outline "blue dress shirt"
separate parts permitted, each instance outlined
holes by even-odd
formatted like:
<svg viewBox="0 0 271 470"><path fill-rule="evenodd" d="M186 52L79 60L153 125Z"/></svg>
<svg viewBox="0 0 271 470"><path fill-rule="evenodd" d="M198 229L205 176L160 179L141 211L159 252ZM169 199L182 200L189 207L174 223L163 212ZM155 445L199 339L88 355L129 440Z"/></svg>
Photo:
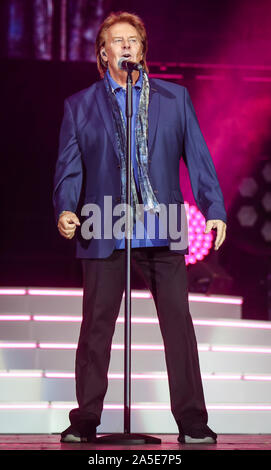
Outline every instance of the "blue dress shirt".
<svg viewBox="0 0 271 470"><path fill-rule="evenodd" d="M161 246L168 245L168 239L159 239L159 221L158 216L153 213L148 213L149 221L147 226L147 211L144 211L144 226L141 220L137 220L137 221L133 228L133 234L131 240L131 248ZM131 130L132 134L131 139L131 163L138 192L140 192L138 181L138 169L136 157L135 132L136 117L139 103L143 79L141 70L140 72L139 79L132 88L133 112L131 123ZM116 97L126 125L126 88L124 88L114 81L107 68L107 74L112 88ZM125 249L125 236L124 232L122 240L116 239L116 249ZM147 228L154 226L155 228L155 238L150 238L151 234L148 235ZM141 237L136 239L136 230L139 235Z"/></svg>

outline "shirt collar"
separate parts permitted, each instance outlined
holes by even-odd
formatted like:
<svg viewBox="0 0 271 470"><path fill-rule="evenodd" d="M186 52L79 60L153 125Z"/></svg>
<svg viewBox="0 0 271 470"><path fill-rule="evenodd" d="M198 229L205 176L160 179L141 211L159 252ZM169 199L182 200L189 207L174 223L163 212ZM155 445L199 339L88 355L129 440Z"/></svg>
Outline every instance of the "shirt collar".
<svg viewBox="0 0 271 470"><path fill-rule="evenodd" d="M110 84L114 92L123 89L125 89L119 85L111 76L108 68L106 72L106 73L110 82ZM143 79L142 74L142 70L140 70L138 79L134 86L136 89L141 90L142 86Z"/></svg>

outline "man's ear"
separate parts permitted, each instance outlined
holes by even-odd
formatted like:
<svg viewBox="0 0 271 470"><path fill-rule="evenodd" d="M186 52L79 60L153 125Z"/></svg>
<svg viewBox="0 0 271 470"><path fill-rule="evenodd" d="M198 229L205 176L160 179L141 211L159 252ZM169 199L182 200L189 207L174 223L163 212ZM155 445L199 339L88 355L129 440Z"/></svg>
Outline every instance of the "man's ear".
<svg viewBox="0 0 271 470"><path fill-rule="evenodd" d="M107 57L107 53L106 55L105 49L101 49L101 54L104 61L107 61L105 60Z"/></svg>

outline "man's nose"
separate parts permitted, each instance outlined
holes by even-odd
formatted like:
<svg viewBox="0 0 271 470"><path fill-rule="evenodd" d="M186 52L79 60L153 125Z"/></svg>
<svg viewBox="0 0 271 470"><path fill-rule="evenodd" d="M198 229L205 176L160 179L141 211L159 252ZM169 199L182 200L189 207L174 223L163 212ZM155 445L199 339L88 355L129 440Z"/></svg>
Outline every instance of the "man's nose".
<svg viewBox="0 0 271 470"><path fill-rule="evenodd" d="M130 43L128 39L123 39L123 49L130 48Z"/></svg>

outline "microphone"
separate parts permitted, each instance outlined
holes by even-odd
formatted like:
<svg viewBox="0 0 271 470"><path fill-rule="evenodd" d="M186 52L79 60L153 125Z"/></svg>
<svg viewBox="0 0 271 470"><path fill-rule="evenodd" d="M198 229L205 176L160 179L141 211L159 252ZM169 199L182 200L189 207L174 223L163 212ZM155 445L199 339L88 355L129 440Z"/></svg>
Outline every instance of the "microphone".
<svg viewBox="0 0 271 470"><path fill-rule="evenodd" d="M123 70L130 71L136 70L138 71L144 68L143 67L140 63L135 63L128 60L124 57L121 57L118 62L118 67Z"/></svg>

